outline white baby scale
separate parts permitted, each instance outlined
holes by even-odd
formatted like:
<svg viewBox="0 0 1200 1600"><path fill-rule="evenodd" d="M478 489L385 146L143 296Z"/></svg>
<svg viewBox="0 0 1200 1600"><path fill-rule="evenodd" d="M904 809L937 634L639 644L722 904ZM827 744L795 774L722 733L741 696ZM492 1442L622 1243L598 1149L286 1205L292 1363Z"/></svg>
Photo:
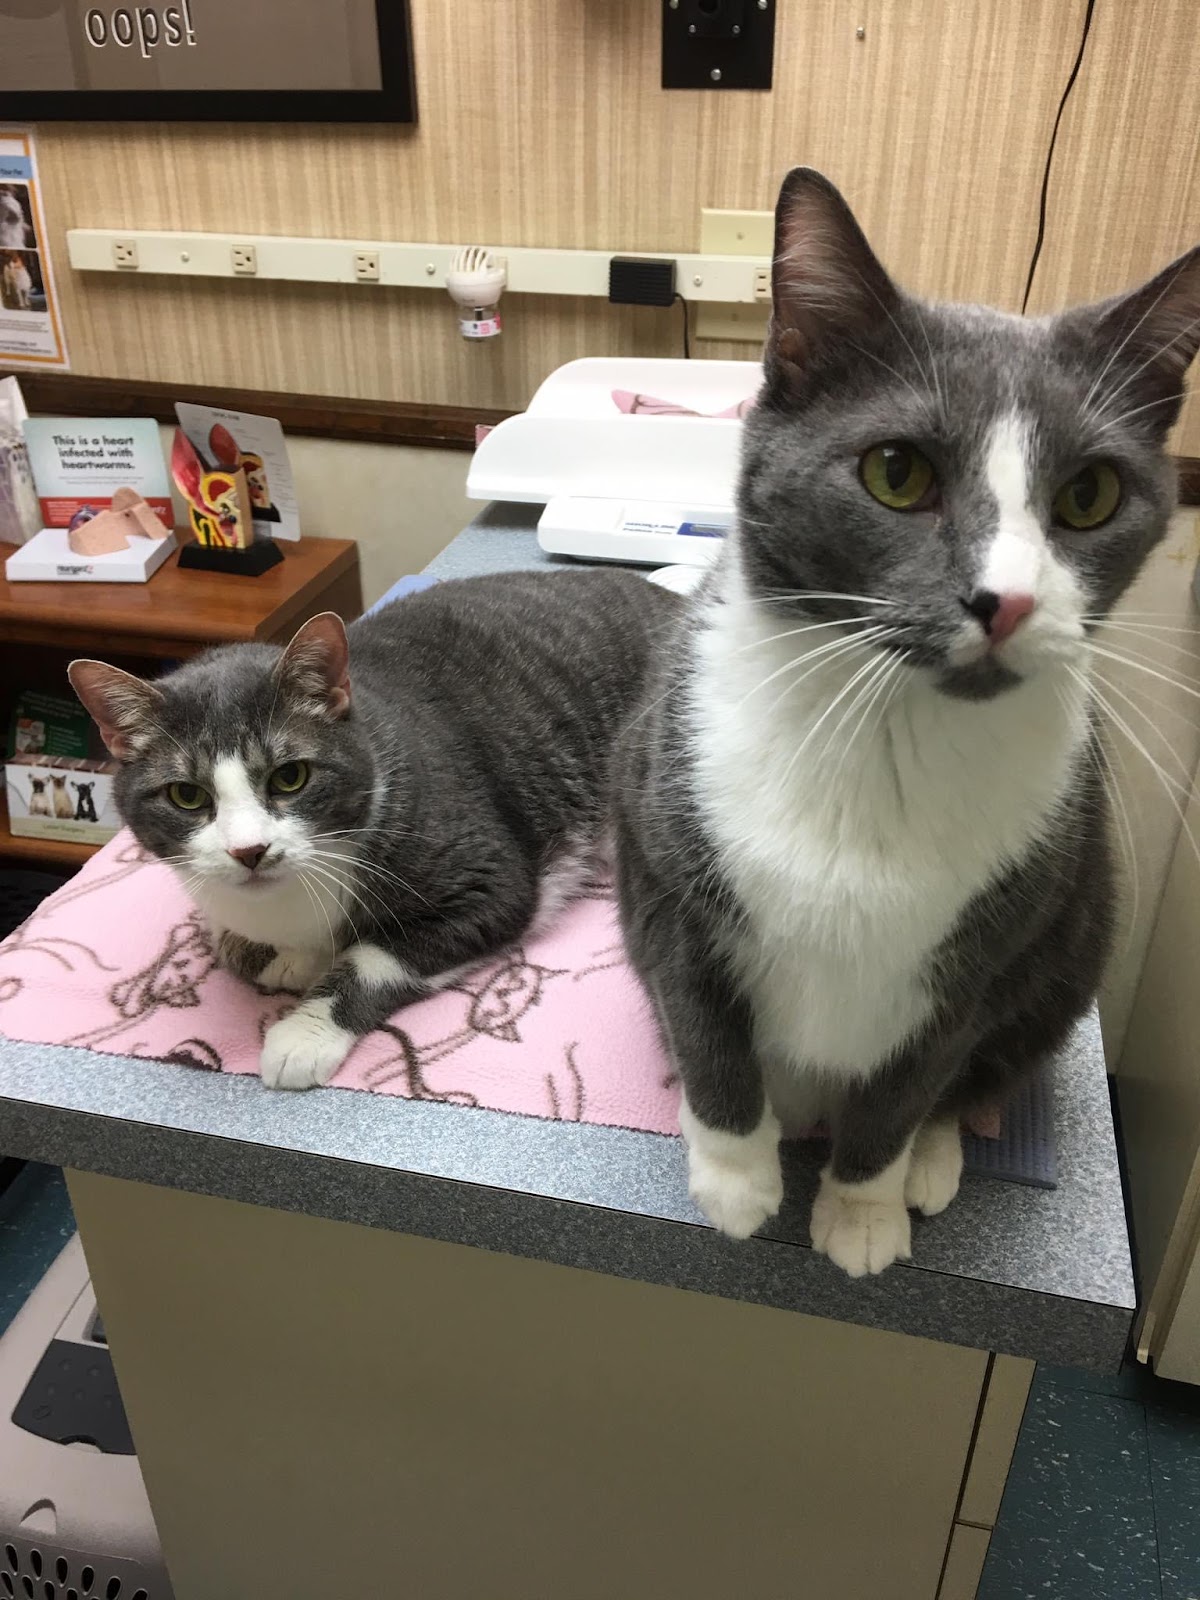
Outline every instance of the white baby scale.
<svg viewBox="0 0 1200 1600"><path fill-rule="evenodd" d="M756 362L653 359L585 358L561 366L540 386L525 413L502 422L483 439L474 456L467 481L468 498L545 504L538 526L539 543L546 552L595 560L705 566L714 559L732 522L743 425L741 417L713 415L749 400L762 385L762 367ZM698 414L622 413L613 392L633 393Z"/></svg>

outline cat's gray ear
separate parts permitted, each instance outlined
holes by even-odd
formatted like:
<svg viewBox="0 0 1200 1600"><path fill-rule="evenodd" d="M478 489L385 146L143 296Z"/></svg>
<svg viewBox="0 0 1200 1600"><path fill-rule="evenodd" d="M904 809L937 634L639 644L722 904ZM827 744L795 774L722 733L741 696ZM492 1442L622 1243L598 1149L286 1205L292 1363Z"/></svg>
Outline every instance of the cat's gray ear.
<svg viewBox="0 0 1200 1600"><path fill-rule="evenodd" d="M812 168L796 167L784 179L776 209L772 287L773 309L766 350L769 372L773 365L782 377L804 369L825 343L841 337L853 338L891 314L900 294L879 262L844 198L830 181Z"/></svg>
<svg viewBox="0 0 1200 1600"><path fill-rule="evenodd" d="M129 762L137 757L156 731L162 700L161 692L155 685L108 664L91 659L77 659L68 664L68 677L74 691L99 728L104 744L115 759Z"/></svg>
<svg viewBox="0 0 1200 1600"><path fill-rule="evenodd" d="M1094 306L1065 314L1066 324L1078 327L1082 323L1100 364L1092 405L1099 417L1110 420L1138 409L1146 426L1164 434L1175 421L1183 399L1183 383L1187 370L1200 348L1200 246L1196 246L1138 288Z"/></svg>
<svg viewBox="0 0 1200 1600"><path fill-rule="evenodd" d="M337 718L345 715L350 703L349 647L343 620L332 612L324 612L310 619L299 629L285 649L276 669L281 683L293 698L308 704L316 714Z"/></svg>

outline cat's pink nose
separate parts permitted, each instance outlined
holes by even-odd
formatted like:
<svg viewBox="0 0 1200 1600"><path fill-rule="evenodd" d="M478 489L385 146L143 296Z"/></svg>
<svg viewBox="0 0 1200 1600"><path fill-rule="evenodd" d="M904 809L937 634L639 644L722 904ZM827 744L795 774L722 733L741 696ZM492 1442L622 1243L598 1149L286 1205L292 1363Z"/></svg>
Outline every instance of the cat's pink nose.
<svg viewBox="0 0 1200 1600"><path fill-rule="evenodd" d="M990 590L979 590L968 600L963 601L965 608L982 624L991 644L1000 644L1012 635L1022 620L1034 611L1036 602L1032 595L1020 592L999 594Z"/></svg>
<svg viewBox="0 0 1200 1600"><path fill-rule="evenodd" d="M258 866L267 851L267 846L260 844L237 848L231 848L227 850L228 855L252 871Z"/></svg>

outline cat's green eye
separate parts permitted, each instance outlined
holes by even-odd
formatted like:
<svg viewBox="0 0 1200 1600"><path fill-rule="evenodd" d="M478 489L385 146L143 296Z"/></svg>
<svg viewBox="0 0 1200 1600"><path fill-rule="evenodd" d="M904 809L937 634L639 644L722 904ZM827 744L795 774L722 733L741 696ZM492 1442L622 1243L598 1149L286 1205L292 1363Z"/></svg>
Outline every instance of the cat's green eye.
<svg viewBox="0 0 1200 1600"><path fill-rule="evenodd" d="M280 794L292 794L303 788L308 781L309 771L307 763L300 761L290 761L273 770L269 780L269 787L272 792Z"/></svg>
<svg viewBox="0 0 1200 1600"><path fill-rule="evenodd" d="M1108 463L1101 462L1088 465L1059 489L1054 501L1054 512L1058 523L1077 530L1093 530L1109 520L1119 506L1121 498L1121 482L1116 469Z"/></svg>
<svg viewBox="0 0 1200 1600"><path fill-rule="evenodd" d="M207 791L197 784L189 782L173 782L168 787L167 794L175 806L186 811L197 811L210 804L210 797Z"/></svg>
<svg viewBox="0 0 1200 1600"><path fill-rule="evenodd" d="M873 498L888 508L899 511L926 509L936 483L933 466L924 455L913 446L901 443L885 443L871 448L862 456L859 466L861 481Z"/></svg>

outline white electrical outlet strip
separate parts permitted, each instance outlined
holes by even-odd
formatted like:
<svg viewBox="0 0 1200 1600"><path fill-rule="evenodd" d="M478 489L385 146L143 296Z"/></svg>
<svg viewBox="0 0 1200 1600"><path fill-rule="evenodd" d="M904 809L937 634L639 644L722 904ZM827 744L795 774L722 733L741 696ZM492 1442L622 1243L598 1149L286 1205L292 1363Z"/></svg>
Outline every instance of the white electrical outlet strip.
<svg viewBox="0 0 1200 1600"><path fill-rule="evenodd" d="M458 245L189 232L101 229L69 229L67 235L70 264L78 270L118 272L128 277L150 274L363 284L372 287L434 288L445 293L445 278ZM576 250L492 247L506 269L506 293L551 294L608 298L609 263L614 255L631 254L644 259L675 260L677 293L693 302L748 304L769 300L769 257L656 252Z"/></svg>

